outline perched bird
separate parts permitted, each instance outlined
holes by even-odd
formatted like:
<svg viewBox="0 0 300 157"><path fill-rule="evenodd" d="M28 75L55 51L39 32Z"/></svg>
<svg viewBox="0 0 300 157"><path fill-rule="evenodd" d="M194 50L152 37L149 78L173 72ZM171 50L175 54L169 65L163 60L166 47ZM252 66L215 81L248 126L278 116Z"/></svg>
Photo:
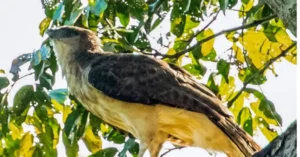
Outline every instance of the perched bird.
<svg viewBox="0 0 300 157"><path fill-rule="evenodd" d="M70 91L83 105L89 111L109 124L127 132L140 140L140 148L138 156L142 157L147 149L152 157L158 156L164 142L169 141L176 145L199 147L209 150L220 152L224 152L229 157L250 157L260 148L247 133L243 130L234 122L230 112L213 93L205 85L197 83L186 71L175 65L167 63L163 61L143 55L124 54L120 53L116 54L103 51L100 46L100 40L95 33L89 30L71 26L64 26L53 29L49 29L47 33L51 40L58 62L65 77Z"/></svg>

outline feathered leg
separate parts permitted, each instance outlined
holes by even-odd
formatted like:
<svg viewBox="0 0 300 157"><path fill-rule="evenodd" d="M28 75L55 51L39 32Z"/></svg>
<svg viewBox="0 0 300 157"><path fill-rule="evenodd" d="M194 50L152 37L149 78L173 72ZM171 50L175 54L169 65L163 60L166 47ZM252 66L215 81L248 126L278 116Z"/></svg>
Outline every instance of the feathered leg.
<svg viewBox="0 0 300 157"><path fill-rule="evenodd" d="M158 157L159 154L162 147L162 144L167 140L168 136L168 134L160 131L156 133L155 136L151 142L149 148L149 150L151 157Z"/></svg>
<svg viewBox="0 0 300 157"><path fill-rule="evenodd" d="M143 156L145 152L148 148L148 144L142 141L141 141L139 145L140 146L139 150L138 157L143 157Z"/></svg>

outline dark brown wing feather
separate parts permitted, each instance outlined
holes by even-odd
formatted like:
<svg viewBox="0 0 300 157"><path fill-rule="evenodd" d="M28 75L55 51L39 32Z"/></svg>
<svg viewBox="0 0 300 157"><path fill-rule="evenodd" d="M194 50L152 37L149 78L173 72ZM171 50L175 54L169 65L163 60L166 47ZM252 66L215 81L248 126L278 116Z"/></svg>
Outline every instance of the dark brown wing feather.
<svg viewBox="0 0 300 157"><path fill-rule="evenodd" d="M170 65L162 61L154 59L141 55L130 55L120 54L116 55L112 54L96 54L94 61L91 65L91 69L88 78L90 84L105 94L116 99L128 102L135 102L149 105L162 104L191 111L205 114L225 133L235 142L244 154L253 154L258 148L254 141L246 133L230 120L231 119L230 112L212 92L208 88L192 79L192 77L182 69L174 65ZM249 145L253 145L253 147L249 147Z"/></svg>

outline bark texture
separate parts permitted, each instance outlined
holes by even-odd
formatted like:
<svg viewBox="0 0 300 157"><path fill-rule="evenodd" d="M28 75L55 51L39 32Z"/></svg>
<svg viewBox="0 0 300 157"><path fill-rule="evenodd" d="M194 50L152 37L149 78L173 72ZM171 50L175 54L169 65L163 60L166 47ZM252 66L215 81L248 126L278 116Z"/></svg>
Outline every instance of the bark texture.
<svg viewBox="0 0 300 157"><path fill-rule="evenodd" d="M259 152L254 155L253 157L296 157L297 155L297 121L294 121L285 132L273 140L272 142Z"/></svg>
<svg viewBox="0 0 300 157"><path fill-rule="evenodd" d="M297 23L297 0L265 0L265 3L270 6L270 7L278 16L284 23L287 29L288 28L296 37Z"/></svg>

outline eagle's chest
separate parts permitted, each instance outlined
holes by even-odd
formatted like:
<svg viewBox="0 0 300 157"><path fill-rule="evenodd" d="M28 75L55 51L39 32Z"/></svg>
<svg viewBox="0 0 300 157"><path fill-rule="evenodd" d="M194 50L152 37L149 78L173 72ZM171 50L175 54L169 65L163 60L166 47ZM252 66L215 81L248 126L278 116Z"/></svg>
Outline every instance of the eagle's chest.
<svg viewBox="0 0 300 157"><path fill-rule="evenodd" d="M81 102L83 106L93 114L97 116L106 122L112 125L125 131L129 132L134 135L137 136L143 132L151 132L152 129L149 126L153 127L155 124L155 114L148 111L154 111L154 107L152 106L145 105L133 103L129 103L118 100L105 95L100 91L91 86L87 81L83 74L80 79L77 77L67 77L68 85L70 89L71 94L75 95L77 99ZM143 129L138 131L137 128Z"/></svg>

